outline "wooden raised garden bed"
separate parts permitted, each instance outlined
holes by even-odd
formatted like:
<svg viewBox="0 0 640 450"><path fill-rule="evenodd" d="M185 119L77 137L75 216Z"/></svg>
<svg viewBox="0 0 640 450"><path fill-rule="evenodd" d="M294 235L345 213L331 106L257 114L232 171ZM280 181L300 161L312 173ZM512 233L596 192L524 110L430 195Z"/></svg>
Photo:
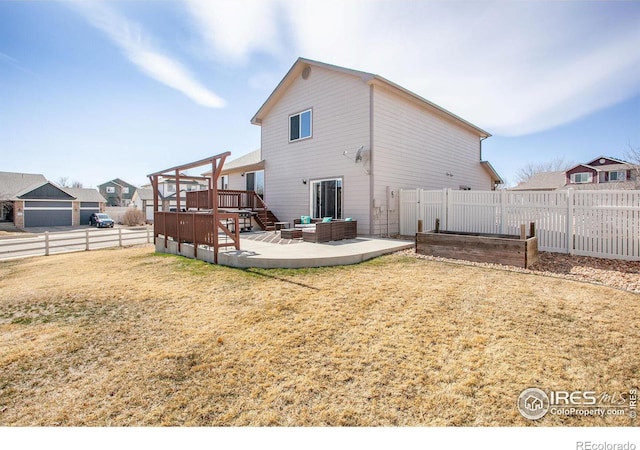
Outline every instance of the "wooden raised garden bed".
<svg viewBox="0 0 640 450"><path fill-rule="evenodd" d="M420 232L416 234L416 253L454 259L460 259L469 261L493 263L528 268L538 260L538 247L533 224L529 238L523 232L522 236L493 234L469 233L446 231L434 231Z"/></svg>

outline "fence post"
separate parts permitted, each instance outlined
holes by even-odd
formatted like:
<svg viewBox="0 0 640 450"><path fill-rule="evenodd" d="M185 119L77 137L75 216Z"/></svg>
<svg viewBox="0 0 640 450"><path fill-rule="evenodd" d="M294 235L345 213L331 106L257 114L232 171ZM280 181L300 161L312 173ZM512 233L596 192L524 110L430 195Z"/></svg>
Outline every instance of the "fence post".
<svg viewBox="0 0 640 450"><path fill-rule="evenodd" d="M505 213L506 207L505 209L506 195L506 190L502 189L504 190L501 190L500 205L500 234L506 234L505 231Z"/></svg>
<svg viewBox="0 0 640 450"><path fill-rule="evenodd" d="M122 247L122 229L120 228L118 228L118 238L119 246Z"/></svg>
<svg viewBox="0 0 640 450"><path fill-rule="evenodd" d="M570 256L574 254L574 220L573 189L569 188L567 191L567 248L567 252Z"/></svg>
<svg viewBox="0 0 640 450"><path fill-rule="evenodd" d="M423 208L421 207L421 203L423 190L418 188L416 190L416 205L415 203L416 211L416 222L417 224L420 219L425 219L421 216Z"/></svg>
<svg viewBox="0 0 640 450"><path fill-rule="evenodd" d="M85 251L89 251L90 248L89 243L89 229L86 229L85 232Z"/></svg>
<svg viewBox="0 0 640 450"><path fill-rule="evenodd" d="M444 188L443 191L443 195L444 215L443 213L444 221L444 230L449 230L450 228L450 221L451 223L449 216L451 208L450 207L450 189Z"/></svg>
<svg viewBox="0 0 640 450"><path fill-rule="evenodd" d="M45 256L49 256L49 232L47 231L46 230L44 234L45 236Z"/></svg>

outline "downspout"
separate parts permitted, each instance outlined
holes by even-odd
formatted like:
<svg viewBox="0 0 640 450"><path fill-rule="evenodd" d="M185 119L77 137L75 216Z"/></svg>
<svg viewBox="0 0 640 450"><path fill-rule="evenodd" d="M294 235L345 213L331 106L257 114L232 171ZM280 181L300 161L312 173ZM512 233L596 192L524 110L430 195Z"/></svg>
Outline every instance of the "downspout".
<svg viewBox="0 0 640 450"><path fill-rule="evenodd" d="M488 136L480 136L479 145L479 160L482 161L483 161L482 154L482 143L486 138L487 140ZM495 180L492 179L491 182L491 191L495 191L496 189L496 185Z"/></svg>
<svg viewBox="0 0 640 450"><path fill-rule="evenodd" d="M482 155L482 143L486 138L487 140L488 136L482 136L480 137L479 146L479 153L480 161L482 161L483 160Z"/></svg>

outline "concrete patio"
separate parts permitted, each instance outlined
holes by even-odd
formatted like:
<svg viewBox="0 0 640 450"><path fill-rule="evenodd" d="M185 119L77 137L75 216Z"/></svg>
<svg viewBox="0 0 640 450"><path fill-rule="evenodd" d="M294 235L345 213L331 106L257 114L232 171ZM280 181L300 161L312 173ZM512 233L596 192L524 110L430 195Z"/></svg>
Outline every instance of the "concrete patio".
<svg viewBox="0 0 640 450"><path fill-rule="evenodd" d="M414 247L416 242L404 240L367 237L323 243L311 243L294 240L279 240L273 232L258 232L254 233L241 234L240 250L230 249L222 249L218 254L218 263L222 265L239 268L306 268L356 264L379 256ZM176 242L169 240L168 247L164 249L164 239L158 238L155 249L159 252L178 254L193 258L194 250L192 245L183 243L179 253ZM197 253L198 259L213 263L213 251L204 247L199 247Z"/></svg>

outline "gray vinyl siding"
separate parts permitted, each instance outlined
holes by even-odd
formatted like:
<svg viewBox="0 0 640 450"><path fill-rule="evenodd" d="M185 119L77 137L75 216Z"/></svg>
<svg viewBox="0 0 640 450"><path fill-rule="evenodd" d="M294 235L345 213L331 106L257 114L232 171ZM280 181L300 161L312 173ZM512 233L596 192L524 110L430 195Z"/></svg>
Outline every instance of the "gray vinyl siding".
<svg viewBox="0 0 640 450"><path fill-rule="evenodd" d="M374 197L381 205L374 219L374 234L399 233L398 194L399 189L440 189L445 188L458 189L463 185L475 190L491 190L491 178L480 164L480 138L477 132L440 114L410 100L401 97L380 86L375 86L373 99L374 147L373 151L375 175ZM389 209L386 204L386 185L395 192L395 199Z"/></svg>
<svg viewBox="0 0 640 450"><path fill-rule="evenodd" d="M308 79L297 78L263 119L261 128L262 156L265 161L265 202L280 220L290 221L299 216L309 214L311 206L310 191L313 180L339 178L343 179L343 216L357 220L359 233L369 233L369 177L360 164L355 164L353 158L358 148L363 145L368 149L369 143L369 86L358 77L337 72L314 66ZM289 115L312 109L312 137L289 143ZM351 159L344 156L343 151L348 151Z"/></svg>

